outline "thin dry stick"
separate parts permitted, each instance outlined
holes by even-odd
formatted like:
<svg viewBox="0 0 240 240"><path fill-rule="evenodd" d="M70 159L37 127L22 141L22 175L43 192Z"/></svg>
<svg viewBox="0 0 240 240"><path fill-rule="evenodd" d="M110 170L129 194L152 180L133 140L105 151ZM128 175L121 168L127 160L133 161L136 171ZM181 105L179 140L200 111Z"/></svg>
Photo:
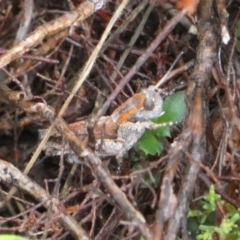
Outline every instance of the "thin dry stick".
<svg viewBox="0 0 240 240"><path fill-rule="evenodd" d="M94 4L88 1L81 3L78 8L69 14L66 14L56 20L46 24L36 29L24 42L20 42L17 46L10 50L6 53L0 58L0 68L1 66L1 62L5 62L11 55L15 56L13 53L23 54L31 47L35 46L37 41L39 40L33 41L38 35L42 39L48 35L56 33L70 26L77 20L79 21L84 19L94 12ZM46 134L37 148L25 169L23 173L27 175L33 165L36 161L47 141L51 133L54 128L54 124L49 127L49 128ZM7 202L16 191L16 188L12 188L9 193L5 199ZM10 95L12 93L8 90L5 90L8 91ZM72 97L71 93L68 99ZM84 8L90 8L87 10ZM22 45L25 47L22 49ZM60 19L62 22L59 23ZM62 112L60 116L64 113ZM92 56L95 53L93 52ZM25 44L23 43L28 42Z"/></svg>
<svg viewBox="0 0 240 240"><path fill-rule="evenodd" d="M109 44L113 42L115 38L121 34L127 27L139 14L145 7L148 3L148 0L143 0L132 12L127 18L112 34L107 40L102 48L100 53L102 54L109 46Z"/></svg>
<svg viewBox="0 0 240 240"><path fill-rule="evenodd" d="M128 200L125 195L116 185L102 163L102 161L92 153L89 149L85 149L85 146L74 133L60 116L64 113L65 110L72 98L75 94L90 71L97 56L111 28L121 13L128 0L124 0L113 17L103 35L99 43L94 51L91 56L84 69L82 74L80 75L79 80L73 90L63 107L59 112L59 116L55 118L54 111L49 107L44 104L40 103L33 105L35 106L23 106L27 104L26 102L21 106L25 111L34 112L34 111L40 113L52 123L50 129L51 129L55 124L57 128L64 136L69 142L72 147L74 151L78 156L82 156L86 158L91 166L91 168L94 173L106 188L120 208L123 210L127 218L132 221L135 226L139 229L142 235L148 239L151 239L151 234L150 229L146 226L146 222L141 213L136 210ZM48 132L39 146L37 151L41 150L50 134L50 130ZM32 161L38 155L35 153L28 166L25 170L25 172L29 170L29 166L36 160ZM22 101L18 101L16 105L20 107ZM14 191L11 191L8 196L9 198ZM28 101L28 105L31 103Z"/></svg>
<svg viewBox="0 0 240 240"><path fill-rule="evenodd" d="M25 39L9 50L0 58L0 68L2 68L11 62L21 57L23 54L42 42L45 37L54 35L72 26L75 22L84 20L94 13L95 9L94 3L90 1L86 1L81 4L73 11L66 14L48 23L44 24L39 27L33 32Z"/></svg>
<svg viewBox="0 0 240 240"><path fill-rule="evenodd" d="M169 206L168 202L174 194L173 178L179 162L185 160L185 156L184 151L187 151L193 157L195 161L203 162L205 158L206 138L205 140L206 122L206 91L211 74L213 64L216 59L217 47L217 34L216 27L213 21L211 21L213 1L209 1L202 2L201 7L202 7L200 13L202 21L198 28L199 32L199 41L200 41L197 53L197 62L188 84L188 89L186 99L189 109L189 113L186 119L186 123L184 131L175 141L170 150L170 156L166 170L163 179L163 183L161 187L161 193L156 221L160 224L156 227L161 230L161 234L165 233L166 239L176 239L181 225L181 221L186 214L190 198L192 194L200 168L195 162L191 161L186 171L186 174L183 180L181 189L178 194L178 204L175 211L170 214L166 214L166 210ZM166 230L165 225L168 221L168 226Z"/></svg>
<svg viewBox="0 0 240 240"><path fill-rule="evenodd" d="M145 13L142 19L142 20L139 25L130 41L126 50L125 50L117 64L117 69L121 69L127 57L131 50L138 38L140 34L141 34L146 21L148 21L147 20L155 5L156 1L157 0L153 0L150 4ZM115 71L114 71L110 78L113 82L117 76L118 73Z"/></svg>
<svg viewBox="0 0 240 240"><path fill-rule="evenodd" d="M22 9L23 17L21 18L21 22L18 30L16 36L14 43L17 43L23 40L26 36L30 26L32 17L33 16L34 2L33 0L24 0L24 3L22 5Z"/></svg>
<svg viewBox="0 0 240 240"><path fill-rule="evenodd" d="M59 220L66 229L70 231L77 239L81 239L88 240L89 238L87 234L78 223L73 218L69 216L65 213L58 207L62 205L56 198L52 201L50 196L44 189L34 182L27 176L23 175L22 172L15 167L10 163L6 161L0 159L0 180L6 183L14 186L25 191L44 205L47 209L51 209L54 214L55 215L59 216Z"/></svg>
<svg viewBox="0 0 240 240"><path fill-rule="evenodd" d="M129 0L123 0L122 2L113 16L111 20L105 30L98 44L92 53L89 59L83 69L82 73L80 74L76 84L72 90L69 96L62 107L59 112L58 117L61 117L64 113L66 109L77 92L87 77L91 70L98 56L100 51L108 36L113 26L117 20L120 16L123 11L123 10L128 3Z"/></svg>
<svg viewBox="0 0 240 240"><path fill-rule="evenodd" d="M66 109L70 103L72 99L76 94L78 90L81 86L84 81L87 77L94 63L98 56L99 52L114 24L120 15L122 11L128 2L128 0L124 0L121 4L109 23L103 34L102 38L101 39L91 55L84 68L78 79L76 84L72 90L64 104L60 110L58 115L57 118L61 118L64 113ZM27 174L32 167L42 150L50 136L53 129L57 120L49 127L49 128L46 132L46 133L35 152L29 162L24 171L24 174Z"/></svg>
<svg viewBox="0 0 240 240"><path fill-rule="evenodd" d="M226 9L225 1L223 0L216 0L218 12L220 21L221 29L222 42L225 44L228 44L229 40L231 39L228 28L228 22L229 14Z"/></svg>
<svg viewBox="0 0 240 240"><path fill-rule="evenodd" d="M186 10L183 10L180 12L171 19L166 26L161 32L159 29L159 33L157 36L154 40L146 50L138 59L136 63L134 65L129 71L127 75L123 78L116 89L111 94L98 112L96 118L98 118L104 114L117 95L130 80L131 78L136 72L146 61L151 55L156 48L157 48L161 41L163 41L170 32L182 18L186 13Z"/></svg>
<svg viewBox="0 0 240 240"><path fill-rule="evenodd" d="M24 110L29 113L39 114L45 118L51 123L56 125L57 130L61 133L68 142L75 154L80 157L85 158L93 173L103 185L112 198L123 212L128 220L132 222L133 226L137 227L143 236L147 239L152 239L152 234L150 230L146 224L146 221L140 212L136 210L127 198L125 194L121 190L114 182L109 172L106 168L101 159L94 154L92 150L86 148L85 144L79 138L70 128L66 122L61 118L57 118L53 109L49 106L42 102L37 103L28 99L25 101L18 91L12 91L6 86L1 86L0 91L0 98L8 104L19 108Z"/></svg>

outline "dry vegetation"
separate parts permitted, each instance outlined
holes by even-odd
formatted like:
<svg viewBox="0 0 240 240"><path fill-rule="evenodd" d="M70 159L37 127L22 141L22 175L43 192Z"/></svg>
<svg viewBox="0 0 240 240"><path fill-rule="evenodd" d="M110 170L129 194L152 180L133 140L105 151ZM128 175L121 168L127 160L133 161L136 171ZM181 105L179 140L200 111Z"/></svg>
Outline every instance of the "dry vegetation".
<svg viewBox="0 0 240 240"><path fill-rule="evenodd" d="M195 10L198 1L178 1L178 7L184 8L180 13L167 1L128 1L107 1L103 8L95 12L95 6L91 1L71 0L54 0L48 1L18 0L4 1L0 2L0 117L0 202L0 232L20 233L33 239L141 239L177 239L178 235L183 239L190 239L186 231L187 220L186 213L190 204L194 209L194 200L204 195L208 190L211 184L215 184L216 191L229 203L239 209L239 165L240 123L239 119L240 83L239 51L236 47L235 27L240 15L239 0L226 1L227 5L219 0L201 0L194 15L187 15L185 9L192 14ZM184 54L161 87L169 91L180 86L185 86L188 111L185 121L173 129L172 137L164 140L164 150L160 156L145 156L133 149L126 155L120 170L115 158L99 159L89 145L84 144L71 130L67 124L86 119L96 119L103 115L109 115L117 107L142 88L155 84L162 78L182 50ZM55 127L60 132L59 143L61 156L49 156L42 150ZM78 156L84 151L84 160L87 164L70 164L64 155L64 142L68 142ZM223 29L229 29L231 39L227 45L223 44L221 33ZM198 19L195 24L198 34L187 33L194 18ZM49 128L43 140L39 141L38 130ZM224 209L219 209L219 222L224 214ZM157 177L158 181L154 184L146 180ZM136 171L136 160L139 167Z"/></svg>

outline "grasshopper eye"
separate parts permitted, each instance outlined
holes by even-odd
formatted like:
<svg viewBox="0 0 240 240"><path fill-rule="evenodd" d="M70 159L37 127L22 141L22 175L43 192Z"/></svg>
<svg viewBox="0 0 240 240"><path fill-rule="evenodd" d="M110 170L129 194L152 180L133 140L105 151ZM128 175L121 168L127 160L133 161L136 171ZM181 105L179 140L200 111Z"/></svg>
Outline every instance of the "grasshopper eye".
<svg viewBox="0 0 240 240"><path fill-rule="evenodd" d="M148 111L152 111L154 109L155 105L153 100L151 99L145 99L143 104L143 108Z"/></svg>

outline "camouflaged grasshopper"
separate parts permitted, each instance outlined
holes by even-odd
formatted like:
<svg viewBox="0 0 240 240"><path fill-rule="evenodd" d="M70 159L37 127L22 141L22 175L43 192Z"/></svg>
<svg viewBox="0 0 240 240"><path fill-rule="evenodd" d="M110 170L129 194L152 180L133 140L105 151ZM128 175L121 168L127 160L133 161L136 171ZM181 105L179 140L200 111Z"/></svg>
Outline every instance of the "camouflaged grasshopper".
<svg viewBox="0 0 240 240"><path fill-rule="evenodd" d="M168 126L174 124L170 122L161 124L152 123L151 119L156 118L165 113L162 111L163 99L161 95L161 91L154 86L149 86L149 87L134 95L118 107L110 116L100 117L95 124L92 131L94 142L91 144L93 149L98 156L103 158L106 157L115 156L120 161L126 152L131 149L144 133L146 129L155 129L164 126ZM60 155L62 147L63 148L61 135L55 130L45 148L46 155ZM89 123L88 121L79 121L69 125L70 127L86 145L86 147L89 146L89 133L88 129ZM68 160L71 162L80 162L71 149L68 144L64 144L64 154L68 155ZM40 139L44 131L44 129L40 133Z"/></svg>
<svg viewBox="0 0 240 240"><path fill-rule="evenodd" d="M87 147L91 147L98 156L103 158L108 157L115 156L118 161L120 162L125 153L131 149L134 146L144 133L146 129L152 130L160 127L173 125L173 122L158 124L152 122L151 120L164 114L162 109L163 105L163 99L161 92L160 85L165 82L168 75L184 52L181 52L174 61L170 68L160 81L154 86L150 86L140 92L135 94L117 108L114 111L110 116L100 117L95 123L90 133L89 130L89 121L81 121L70 124L70 128L75 132ZM47 155L60 155L63 146L60 134L56 131L52 133L52 139L46 144L45 151ZM67 143L64 148L64 154L68 155L68 160L72 162L82 163L76 156ZM45 130L41 130L40 133L40 138L42 137Z"/></svg>

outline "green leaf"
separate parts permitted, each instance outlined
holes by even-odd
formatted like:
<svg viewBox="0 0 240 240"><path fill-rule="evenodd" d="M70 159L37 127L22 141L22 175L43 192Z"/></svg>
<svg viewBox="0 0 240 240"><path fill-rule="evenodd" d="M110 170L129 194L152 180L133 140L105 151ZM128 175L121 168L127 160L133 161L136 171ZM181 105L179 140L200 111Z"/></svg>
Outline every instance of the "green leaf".
<svg viewBox="0 0 240 240"><path fill-rule="evenodd" d="M9 234L2 234L1 236L0 234L0 239L3 240L30 240L27 238L15 235Z"/></svg>
<svg viewBox="0 0 240 240"><path fill-rule="evenodd" d="M239 225L240 217L240 209L237 209L228 203L221 199L221 196L215 192L214 186L213 185L209 188L209 192L205 195L201 201L199 201L200 205L200 210L193 210L189 209L188 213L188 220L190 219L189 215L190 216L194 216L197 221L199 225L199 230L198 228L197 235L192 239L203 240L213 239L213 236L217 236L220 239L240 239L240 229ZM224 209L226 212L224 216L221 221L220 226L217 217L219 211L217 207L216 202L219 204L224 205ZM194 234L194 229L190 229L190 225L189 221L188 222L188 230Z"/></svg>
<svg viewBox="0 0 240 240"><path fill-rule="evenodd" d="M151 131L147 130L146 131L142 137L140 138L135 147L140 150L144 152L144 154L149 155L147 154L154 155L159 154L161 153L163 149L163 145L161 141L160 141L155 137Z"/></svg>
<svg viewBox="0 0 240 240"><path fill-rule="evenodd" d="M164 115L158 118L153 120L153 122L158 123L178 122L182 121L185 117L186 115L185 92L186 91L180 91L168 97L167 97L163 103L163 107ZM170 137L170 128L171 127L167 126L165 127L161 127L152 131L146 131L145 133L139 140L135 147L139 150L143 151L145 155L154 155L159 154L162 152L163 148L163 144L159 137Z"/></svg>
<svg viewBox="0 0 240 240"><path fill-rule="evenodd" d="M202 216L203 212L199 210L195 210L189 209L187 217L189 218L192 217L197 217Z"/></svg>
<svg viewBox="0 0 240 240"><path fill-rule="evenodd" d="M209 190L209 193L203 197L203 201L201 201L202 207L204 209L209 210L207 211L211 212L216 210L216 201L220 200L220 195L216 193L213 185L212 184Z"/></svg>
<svg viewBox="0 0 240 240"><path fill-rule="evenodd" d="M199 228L202 232L203 230L203 233L198 235L197 238L197 240L208 240L212 239L212 236L214 232L214 227L210 226L208 226L200 225Z"/></svg>
<svg viewBox="0 0 240 240"><path fill-rule="evenodd" d="M180 122L185 118L187 110L185 100L185 91L180 91L167 97L164 102L163 107L164 114L158 118L154 120L154 122L159 123L176 122Z"/></svg>
<svg viewBox="0 0 240 240"><path fill-rule="evenodd" d="M162 127L158 128L153 131L156 136L161 137L169 137L171 136L170 131L170 127L168 126L164 127Z"/></svg>

